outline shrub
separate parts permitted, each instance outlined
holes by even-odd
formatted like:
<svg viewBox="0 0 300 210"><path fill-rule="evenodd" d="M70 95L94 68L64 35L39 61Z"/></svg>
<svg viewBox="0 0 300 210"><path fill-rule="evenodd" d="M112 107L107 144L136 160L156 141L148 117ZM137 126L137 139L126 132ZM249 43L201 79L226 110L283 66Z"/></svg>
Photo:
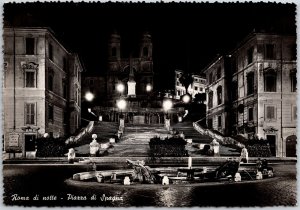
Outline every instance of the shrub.
<svg viewBox="0 0 300 210"><path fill-rule="evenodd" d="M248 155L251 157L268 157L272 156L272 155L268 141L264 140L249 140L246 145L246 147L248 151Z"/></svg>
<svg viewBox="0 0 300 210"><path fill-rule="evenodd" d="M68 149L64 142L65 142L65 139L59 138L55 139L51 137L49 138L41 138L37 139L37 151L36 156L39 157L60 157L64 156L64 154L68 152Z"/></svg>
<svg viewBox="0 0 300 210"><path fill-rule="evenodd" d="M157 137L153 137L155 138L151 138L149 143L150 149L150 156L153 157L178 157L187 156L187 152L185 149L186 141L182 138L177 138L171 137L173 138L167 138L163 140Z"/></svg>

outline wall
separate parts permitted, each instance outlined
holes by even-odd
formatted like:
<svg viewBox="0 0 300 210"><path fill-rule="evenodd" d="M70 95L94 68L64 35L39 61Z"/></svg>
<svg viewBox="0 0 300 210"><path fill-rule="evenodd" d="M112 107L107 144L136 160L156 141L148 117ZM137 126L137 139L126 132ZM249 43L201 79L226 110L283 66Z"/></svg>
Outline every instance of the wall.
<svg viewBox="0 0 300 210"><path fill-rule="evenodd" d="M45 30L39 30L35 31L27 30L21 30L15 29L15 33L12 28L4 28L4 63L6 63L6 67L4 71L3 105L4 110L4 130L5 144L4 142L5 149L8 149L8 141L9 139L8 134L13 131L14 123L15 118L15 132L20 135L19 142L19 149L25 155L24 133L39 135L43 134L46 128L45 121L45 56L44 52L45 48ZM22 130L27 126L25 120L25 103L35 103L35 125L30 125L34 130L27 129L26 131ZM31 88L25 88L25 69L29 68L34 71L35 71L36 79L35 87ZM34 55L25 55L25 43L26 37L34 38L35 42ZM15 34L15 50L16 54L14 58L14 36ZM14 71L15 73L15 89L14 86ZM15 117L14 114L14 109L15 111Z"/></svg>

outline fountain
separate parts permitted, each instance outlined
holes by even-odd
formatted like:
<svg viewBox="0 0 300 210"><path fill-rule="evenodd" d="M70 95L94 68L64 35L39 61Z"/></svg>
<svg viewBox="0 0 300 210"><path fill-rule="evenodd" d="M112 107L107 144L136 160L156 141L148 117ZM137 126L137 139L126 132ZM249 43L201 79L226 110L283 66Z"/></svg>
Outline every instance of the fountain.
<svg viewBox="0 0 300 210"><path fill-rule="evenodd" d="M96 170L96 164L91 171L74 174L72 178L67 181L69 182L78 185L83 181L93 183L93 186L96 181L100 185L127 186L137 186L145 184L149 186L166 185L170 186L181 185L204 185L211 183L219 184L223 181L236 182L251 181L262 178L260 177L256 166L248 163L241 167L240 162L233 159L229 159L219 166L210 166L206 165L201 167L193 167L193 157L188 157L188 167L163 167L151 168L145 165L145 162L137 160L135 161L126 159L126 162L130 169L111 170L99 171ZM273 170L269 167L268 169L272 170L272 176L265 177L268 178L273 177Z"/></svg>
<svg viewBox="0 0 300 210"><path fill-rule="evenodd" d="M155 183L156 179L154 175L151 172L149 167L148 166L144 166L144 161L136 161L126 160L129 165L134 168L132 175L132 180L134 181L138 180L137 181L141 183L146 183L151 184Z"/></svg>

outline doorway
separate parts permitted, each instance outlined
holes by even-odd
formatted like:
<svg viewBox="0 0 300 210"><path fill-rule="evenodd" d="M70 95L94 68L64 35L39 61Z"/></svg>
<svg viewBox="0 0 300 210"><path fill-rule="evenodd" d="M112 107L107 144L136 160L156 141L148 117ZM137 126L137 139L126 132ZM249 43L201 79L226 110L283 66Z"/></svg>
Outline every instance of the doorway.
<svg viewBox="0 0 300 210"><path fill-rule="evenodd" d="M27 135L26 133L25 138L25 150L26 152L35 151L36 137L36 135L29 135L31 134Z"/></svg>
<svg viewBox="0 0 300 210"><path fill-rule="evenodd" d="M297 155L296 153L297 139L296 135L291 135L292 136L288 136L286 139L286 157L296 157Z"/></svg>
<svg viewBox="0 0 300 210"><path fill-rule="evenodd" d="M266 135L267 140L270 146L270 149L272 156L276 156L276 135Z"/></svg>

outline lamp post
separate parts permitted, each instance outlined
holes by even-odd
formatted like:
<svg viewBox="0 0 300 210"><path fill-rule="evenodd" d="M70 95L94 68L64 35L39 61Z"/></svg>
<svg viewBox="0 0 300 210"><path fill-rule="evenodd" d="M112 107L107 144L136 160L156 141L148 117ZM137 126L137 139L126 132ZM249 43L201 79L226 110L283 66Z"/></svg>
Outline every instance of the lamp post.
<svg viewBox="0 0 300 210"><path fill-rule="evenodd" d="M171 100L169 99L165 100L163 102L163 108L166 113L165 126L167 129L168 130L170 130L170 120L168 114L168 110L170 110L172 108L173 104Z"/></svg>
<svg viewBox="0 0 300 210"><path fill-rule="evenodd" d="M191 95L188 93L184 95L181 97L182 102L186 105L184 105L185 113L183 116L184 119L186 116L187 116L189 108L188 108L190 103L192 99ZM181 118L180 120L182 120Z"/></svg>
<svg viewBox="0 0 300 210"><path fill-rule="evenodd" d="M120 123L120 127L123 127L124 129L124 121L123 117L122 110L126 108L127 104L127 102L123 99L121 99L117 101L117 106L121 111Z"/></svg>
<svg viewBox="0 0 300 210"><path fill-rule="evenodd" d="M88 113L94 115L96 117L98 116L92 111L92 107L91 106L93 101L95 97L95 96L92 92L88 91L89 92L86 92L84 96L84 100L85 102L83 107L82 107L85 111L87 108ZM84 121L91 121L89 120L82 118Z"/></svg>
<svg viewBox="0 0 300 210"><path fill-rule="evenodd" d="M151 84L147 84L146 87L146 91L149 93L152 89L152 85Z"/></svg>
<svg viewBox="0 0 300 210"><path fill-rule="evenodd" d="M188 104L191 100L191 96L188 94L186 94L182 96L182 101L186 104Z"/></svg>
<svg viewBox="0 0 300 210"><path fill-rule="evenodd" d="M94 94L90 92L87 92L85 95L85 100L89 102L93 101L94 97Z"/></svg>
<svg viewBox="0 0 300 210"><path fill-rule="evenodd" d="M126 108L127 104L127 102L123 99L121 99L117 101L117 106L121 111L122 114L122 110Z"/></svg>
<svg viewBox="0 0 300 210"><path fill-rule="evenodd" d="M149 106L150 97L150 93L152 90L152 85L151 84L147 84L146 86L147 98L147 107L151 107L151 102L150 104Z"/></svg>
<svg viewBox="0 0 300 210"><path fill-rule="evenodd" d="M121 96L125 89L125 88L124 84L120 83L119 83L116 88L117 90L120 94L120 96Z"/></svg>

